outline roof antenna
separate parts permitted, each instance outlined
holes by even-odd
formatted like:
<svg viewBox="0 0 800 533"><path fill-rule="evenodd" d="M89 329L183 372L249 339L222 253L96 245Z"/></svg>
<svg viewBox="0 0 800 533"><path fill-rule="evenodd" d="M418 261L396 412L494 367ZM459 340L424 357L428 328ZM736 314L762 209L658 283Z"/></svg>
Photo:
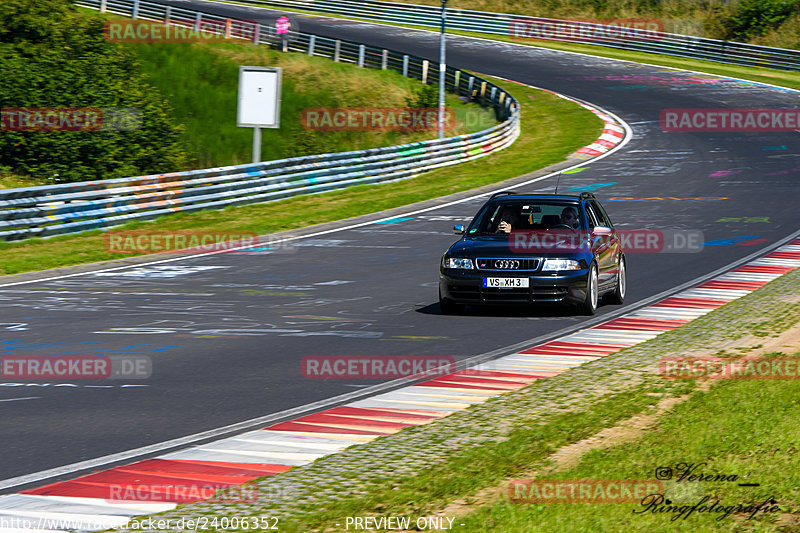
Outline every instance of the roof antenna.
<svg viewBox="0 0 800 533"><path fill-rule="evenodd" d="M557 182L555 192L554 194L557 195L558 193L558 188L560 181L560 177L561 179L562 172L559 172L557 179Z"/></svg>

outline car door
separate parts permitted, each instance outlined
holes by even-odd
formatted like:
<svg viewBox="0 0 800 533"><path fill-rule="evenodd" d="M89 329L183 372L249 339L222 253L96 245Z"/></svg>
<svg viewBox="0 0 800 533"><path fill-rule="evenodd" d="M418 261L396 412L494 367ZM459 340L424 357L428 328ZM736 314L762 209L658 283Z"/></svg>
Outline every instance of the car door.
<svg viewBox="0 0 800 533"><path fill-rule="evenodd" d="M590 201L586 203L587 217L591 234L590 238L593 252L596 258L598 266L598 279L601 286L609 284L615 281L616 269L616 256L619 245L618 240L611 227L611 233L598 234L596 228L601 227L609 228L609 222L594 202Z"/></svg>

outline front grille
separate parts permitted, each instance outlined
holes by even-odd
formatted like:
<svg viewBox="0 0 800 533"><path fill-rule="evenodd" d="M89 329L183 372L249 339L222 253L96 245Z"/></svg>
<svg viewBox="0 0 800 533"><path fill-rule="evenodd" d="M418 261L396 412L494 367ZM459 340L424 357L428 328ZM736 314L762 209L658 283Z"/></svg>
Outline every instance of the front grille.
<svg viewBox="0 0 800 533"><path fill-rule="evenodd" d="M567 287L552 286L550 287L533 287L531 296L534 301L552 301L554 302L563 300L567 296L568 292Z"/></svg>
<svg viewBox="0 0 800 533"><path fill-rule="evenodd" d="M478 270L501 271L499 272L512 271L536 271L539 267L540 259L536 258L515 258L479 258L475 260Z"/></svg>

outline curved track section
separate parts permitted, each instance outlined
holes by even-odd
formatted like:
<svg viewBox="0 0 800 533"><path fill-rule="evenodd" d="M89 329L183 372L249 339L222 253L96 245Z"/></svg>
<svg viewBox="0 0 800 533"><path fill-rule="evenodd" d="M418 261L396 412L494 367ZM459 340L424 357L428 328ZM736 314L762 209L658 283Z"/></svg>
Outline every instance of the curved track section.
<svg viewBox="0 0 800 533"><path fill-rule="evenodd" d="M340 228L299 239L285 249L211 255L50 280L0 286L0 307L3 319L0 356L73 354L96 355L148 355L154 363L150 379L58 382L4 381L0 389L3 478L11 478L154 444L356 393L377 381L304 379L300 369L301 358L312 355L449 356L461 361L490 353L501 357L566 329L574 330L598 323L548 309L535 313L490 310L454 317L440 315L435 302L439 256L454 238L448 229L471 218L484 198L473 198L426 211ZM794 194L800 165L797 134L665 133L659 129L659 113L663 108L784 107L798 105L798 93L750 83L568 53L455 37L449 40L449 62L460 67L513 79L589 101L613 112L632 125L635 135L622 150L588 164L583 171L562 176L560 190L595 190L618 227L702 231L705 245L701 253L641 253L628 255L629 302L634 304L732 263L791 234L798 228ZM301 21L303 30L436 58L436 34L351 22L315 18ZM251 9L219 4L211 9L233 17L267 19L274 15ZM532 183L527 190L553 190L553 179ZM598 321L619 313L619 307L603 306ZM33 485L52 480L41 476Z"/></svg>

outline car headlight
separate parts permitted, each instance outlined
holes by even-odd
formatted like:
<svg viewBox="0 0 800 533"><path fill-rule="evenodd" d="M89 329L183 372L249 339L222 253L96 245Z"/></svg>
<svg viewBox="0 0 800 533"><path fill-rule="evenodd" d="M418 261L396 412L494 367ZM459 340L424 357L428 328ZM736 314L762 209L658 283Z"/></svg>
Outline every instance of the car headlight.
<svg viewBox="0 0 800 533"><path fill-rule="evenodd" d="M473 264L472 259L464 258L443 258L442 265L444 268L463 269L470 269L470 270L474 268Z"/></svg>
<svg viewBox="0 0 800 533"><path fill-rule="evenodd" d="M578 261L569 259L545 259L542 267L542 271L563 271L580 270L580 265Z"/></svg>

